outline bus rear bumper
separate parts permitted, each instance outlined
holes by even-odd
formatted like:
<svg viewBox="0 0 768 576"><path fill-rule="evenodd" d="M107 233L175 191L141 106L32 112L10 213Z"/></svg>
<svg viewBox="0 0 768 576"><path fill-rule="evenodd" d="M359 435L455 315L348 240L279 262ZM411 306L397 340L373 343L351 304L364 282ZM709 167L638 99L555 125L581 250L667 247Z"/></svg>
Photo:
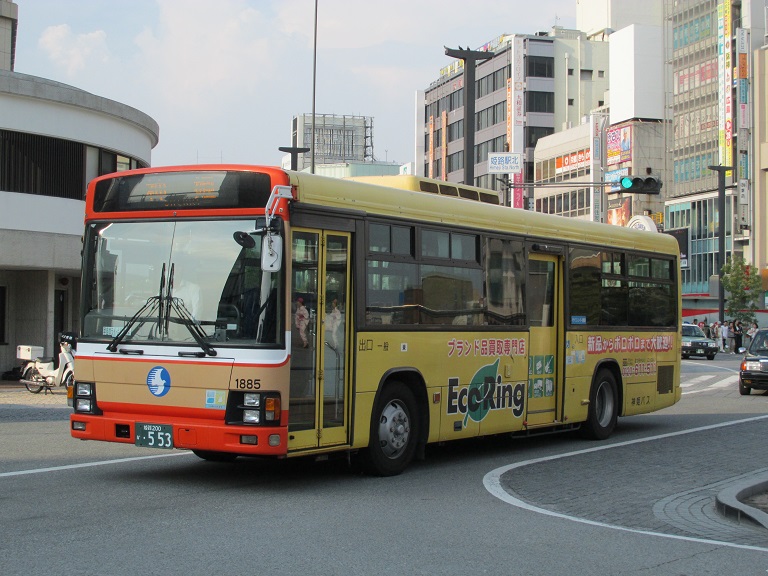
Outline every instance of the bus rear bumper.
<svg viewBox="0 0 768 576"><path fill-rule="evenodd" d="M220 421L209 421L191 420L179 422L176 418L173 423L156 416L141 417L137 419L135 415L128 417L117 414L107 415L92 415L75 413L70 416L70 432L72 437L77 439L113 442L139 445L136 440L136 423L148 423L159 426L168 426L172 429L173 439L173 448L215 452L225 452L245 455L264 456L285 456L287 452L287 427L281 426L267 427L227 425Z"/></svg>

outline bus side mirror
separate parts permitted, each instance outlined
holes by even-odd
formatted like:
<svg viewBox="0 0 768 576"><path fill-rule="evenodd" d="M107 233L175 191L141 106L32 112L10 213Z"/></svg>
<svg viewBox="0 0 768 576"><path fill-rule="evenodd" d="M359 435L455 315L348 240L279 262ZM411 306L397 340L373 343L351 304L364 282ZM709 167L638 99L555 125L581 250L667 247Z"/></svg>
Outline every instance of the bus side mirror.
<svg viewBox="0 0 768 576"><path fill-rule="evenodd" d="M263 271L276 272L280 270L281 266L283 251L283 246L282 237L267 233L262 238L261 261L261 266Z"/></svg>

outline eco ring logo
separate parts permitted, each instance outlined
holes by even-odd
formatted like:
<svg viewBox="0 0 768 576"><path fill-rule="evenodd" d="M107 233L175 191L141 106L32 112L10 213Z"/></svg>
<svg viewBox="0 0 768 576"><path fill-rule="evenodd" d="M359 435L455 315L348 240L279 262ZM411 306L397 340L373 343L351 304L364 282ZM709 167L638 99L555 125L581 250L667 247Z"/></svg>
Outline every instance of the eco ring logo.
<svg viewBox="0 0 768 576"><path fill-rule="evenodd" d="M482 421L491 410L511 409L514 417L520 417L524 411L525 393L525 383L501 383L501 377L498 373L499 359L494 363L480 368L472 378L469 385L460 386L458 378L449 378L448 385L448 396L447 415L464 414L464 427L470 418L476 422Z"/></svg>
<svg viewBox="0 0 768 576"><path fill-rule="evenodd" d="M169 372L163 366L156 366L149 371L147 378L147 386L152 394L157 397L161 397L165 395L169 392L171 385L171 380Z"/></svg>

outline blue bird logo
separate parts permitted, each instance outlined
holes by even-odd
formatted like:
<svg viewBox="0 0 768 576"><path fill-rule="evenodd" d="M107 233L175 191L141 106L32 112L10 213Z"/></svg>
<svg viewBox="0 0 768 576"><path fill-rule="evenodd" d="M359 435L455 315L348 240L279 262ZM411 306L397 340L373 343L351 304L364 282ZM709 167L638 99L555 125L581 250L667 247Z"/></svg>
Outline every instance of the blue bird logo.
<svg viewBox="0 0 768 576"><path fill-rule="evenodd" d="M149 371L147 378L147 386L152 394L157 397L161 397L165 395L169 392L171 385L171 380L169 372L163 366L156 366Z"/></svg>

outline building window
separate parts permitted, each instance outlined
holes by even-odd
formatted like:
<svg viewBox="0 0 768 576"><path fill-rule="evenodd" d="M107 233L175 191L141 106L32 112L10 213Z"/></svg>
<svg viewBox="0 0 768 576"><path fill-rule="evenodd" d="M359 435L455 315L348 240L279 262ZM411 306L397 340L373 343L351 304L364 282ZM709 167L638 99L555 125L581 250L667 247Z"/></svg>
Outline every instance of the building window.
<svg viewBox="0 0 768 576"><path fill-rule="evenodd" d="M83 200L85 189L85 146L80 143L50 137L4 130L0 130L0 191L15 192L79 200Z"/></svg>
<svg viewBox="0 0 768 576"><path fill-rule="evenodd" d="M569 98L568 100L568 104L569 106L573 106L574 104L574 100L573 98Z"/></svg>
<svg viewBox="0 0 768 576"><path fill-rule="evenodd" d="M568 68L568 76L573 76L574 74L574 69L572 68Z"/></svg>
<svg viewBox="0 0 768 576"><path fill-rule="evenodd" d="M598 73L598 78L604 78L604 74L605 75L603 70L599 70Z"/></svg>
<svg viewBox="0 0 768 576"><path fill-rule="evenodd" d="M526 56L526 75L529 77L533 77L554 78L554 57L534 56Z"/></svg>
<svg viewBox="0 0 768 576"><path fill-rule="evenodd" d="M525 93L526 97L526 111L531 112L554 113L554 92L546 92L528 91Z"/></svg>
<svg viewBox="0 0 768 576"><path fill-rule="evenodd" d="M554 128L548 127L527 126L524 130L525 147L529 147L532 148L536 146L539 138L550 135L554 133Z"/></svg>

